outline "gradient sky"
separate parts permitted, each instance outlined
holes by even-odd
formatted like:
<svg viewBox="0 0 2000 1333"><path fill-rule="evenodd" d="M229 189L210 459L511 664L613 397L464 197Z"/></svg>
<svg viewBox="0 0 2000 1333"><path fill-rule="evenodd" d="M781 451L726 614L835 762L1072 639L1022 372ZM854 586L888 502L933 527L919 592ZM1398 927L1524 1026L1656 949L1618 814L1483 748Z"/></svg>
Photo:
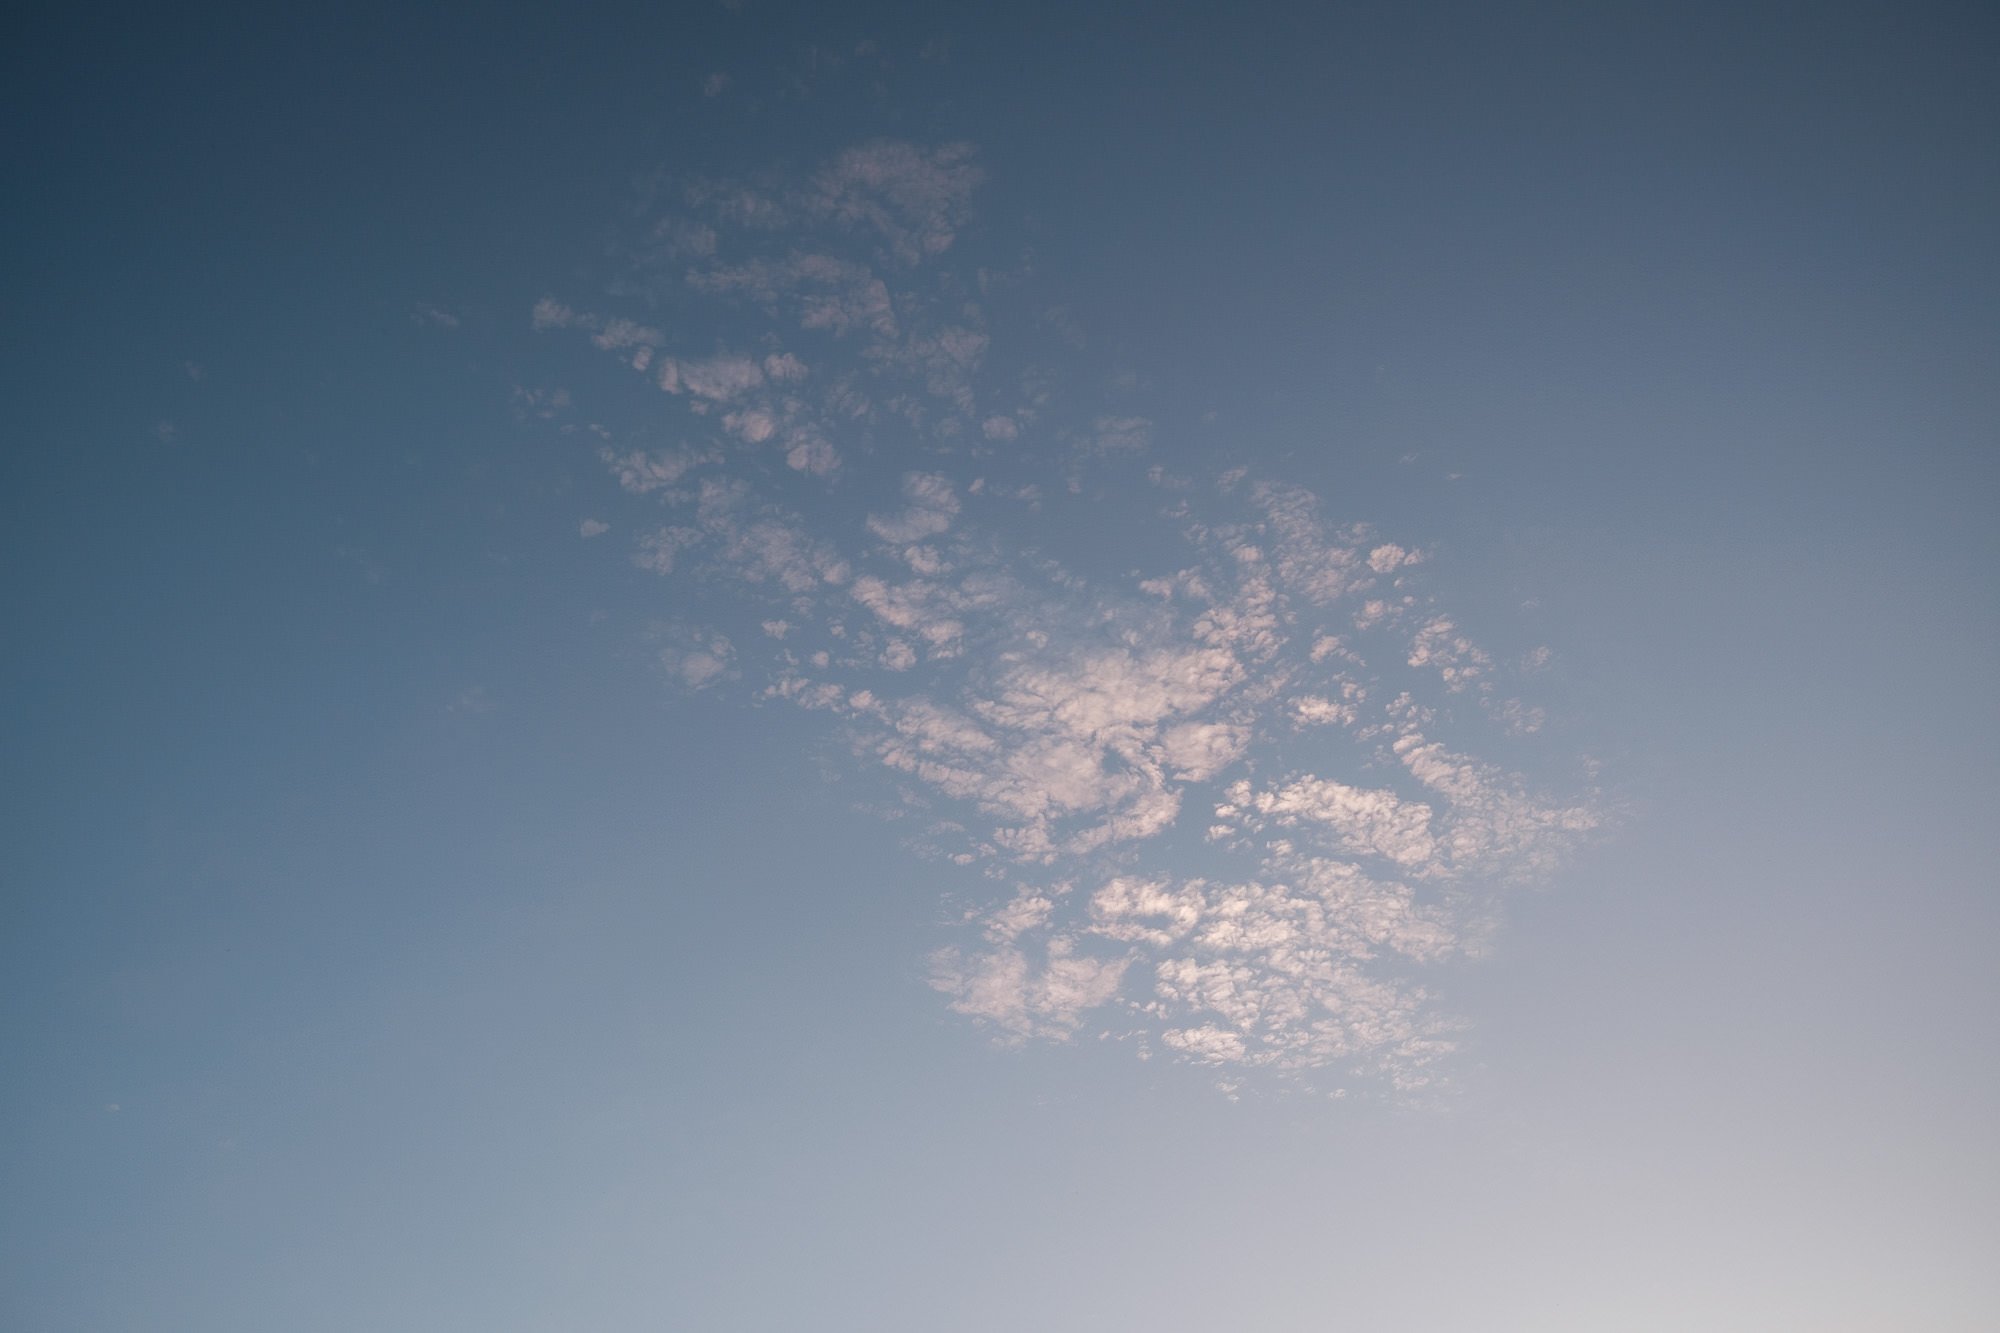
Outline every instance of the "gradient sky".
<svg viewBox="0 0 2000 1333"><path fill-rule="evenodd" d="M793 6L747 1L647 7L62 8L17 29L9 49L4 499L6 829L0 856L0 1323L45 1333L115 1330L1983 1330L2000 1310L2000 905L1995 896L2000 548L2000 23L1982 6Z"/></svg>

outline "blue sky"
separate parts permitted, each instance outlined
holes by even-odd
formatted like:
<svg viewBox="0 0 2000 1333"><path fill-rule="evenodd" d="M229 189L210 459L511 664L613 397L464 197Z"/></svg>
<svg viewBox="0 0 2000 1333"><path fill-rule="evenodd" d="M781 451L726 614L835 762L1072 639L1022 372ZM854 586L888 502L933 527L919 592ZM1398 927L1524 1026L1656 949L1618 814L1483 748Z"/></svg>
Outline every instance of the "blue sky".
<svg viewBox="0 0 2000 1333"><path fill-rule="evenodd" d="M7 603L0 1309L21 1329L1982 1329L1995 1305L1995 907L1996 207L1992 17L1973 7L1707 7L1650 15L1536 7L793 7L746 2L664 9L47 12L9 53Z"/></svg>

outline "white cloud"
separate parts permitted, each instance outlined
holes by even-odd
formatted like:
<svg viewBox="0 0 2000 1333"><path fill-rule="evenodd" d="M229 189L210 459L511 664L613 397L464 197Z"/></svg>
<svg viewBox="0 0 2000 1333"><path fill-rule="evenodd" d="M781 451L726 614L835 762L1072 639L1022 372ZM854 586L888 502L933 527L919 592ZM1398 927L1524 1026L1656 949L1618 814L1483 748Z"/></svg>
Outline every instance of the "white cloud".
<svg viewBox="0 0 2000 1333"><path fill-rule="evenodd" d="M791 593L808 593L825 584L839 584L847 578L847 565L825 545L809 537L792 524L773 518L762 518L740 527L724 523L710 528L720 539L718 548L723 559L741 576L753 582L772 582Z"/></svg>
<svg viewBox="0 0 2000 1333"><path fill-rule="evenodd" d="M1094 932L1122 942L1167 945L1185 939L1200 921L1205 908L1198 881L1193 888L1175 890L1165 880L1118 876L1107 881L1089 900Z"/></svg>
<svg viewBox="0 0 2000 1333"><path fill-rule="evenodd" d="M1413 730L1396 740L1392 749L1408 771L1427 788L1449 800L1452 818L1442 845L1455 869L1525 879L1552 872L1579 838L1601 825L1601 815L1588 804L1566 804L1532 796L1522 780L1494 766L1451 751Z"/></svg>
<svg viewBox="0 0 2000 1333"><path fill-rule="evenodd" d="M718 235L712 227L678 216L669 215L660 219L654 226L650 238L653 249L661 259L673 261L712 256L717 251Z"/></svg>
<svg viewBox="0 0 2000 1333"><path fill-rule="evenodd" d="M1070 954L1064 940L1051 940L1045 959L1039 964L1030 961L1020 949L1007 945L969 955L954 949L943 950L933 957L932 986L950 996L952 1010L990 1022L1013 1040L1031 1036L1065 1039L1077 1029L1084 1013L1105 1004L1117 994L1126 965L1123 959L1102 959Z"/></svg>
<svg viewBox="0 0 2000 1333"><path fill-rule="evenodd" d="M1335 700L1322 695L1309 694L1296 697L1290 703L1295 720L1302 726L1335 725L1354 726L1360 714L1355 703L1347 699Z"/></svg>
<svg viewBox="0 0 2000 1333"><path fill-rule="evenodd" d="M909 263L940 254L949 248L969 218L971 196L983 177L969 147L958 143L927 150L907 143L879 140L843 152L815 178L810 198L814 209L846 224L870 228L883 238L897 257Z"/></svg>
<svg viewBox="0 0 2000 1333"><path fill-rule="evenodd" d="M1547 721L1547 713L1545 709L1527 704L1523 700L1512 698L1486 704L1486 711L1512 735L1529 735L1540 731Z"/></svg>
<svg viewBox="0 0 2000 1333"><path fill-rule="evenodd" d="M684 634L681 641L661 651L659 661L689 689L701 689L714 684L730 674L735 655L733 644L726 636L713 631L691 631Z"/></svg>
<svg viewBox="0 0 2000 1333"><path fill-rule="evenodd" d="M1143 417L1131 416L1103 416L1096 419L1091 442L1097 451L1106 453L1137 452L1144 451L1150 442L1152 423Z"/></svg>
<svg viewBox="0 0 2000 1333"><path fill-rule="evenodd" d="M1005 905L984 916L984 933L988 939L998 943L1010 942L1025 933L1045 926L1051 919L1055 904L1053 898L1037 889L1024 886Z"/></svg>
<svg viewBox="0 0 2000 1333"><path fill-rule="evenodd" d="M764 443L776 433L778 426L776 418L768 409L753 408L727 414L722 418L725 429L751 444Z"/></svg>
<svg viewBox="0 0 2000 1333"><path fill-rule="evenodd" d="M712 263L690 271L687 284L700 293L745 297L773 315L781 314L799 328L842 336L856 334L892 339L901 331L888 285L866 265L822 253L793 253L781 259L758 258L732 264Z"/></svg>
<svg viewBox="0 0 2000 1333"><path fill-rule="evenodd" d="M1424 558L1421 552L1409 550L1393 543L1385 543L1372 549L1368 557L1369 567L1378 574L1387 574L1407 565L1418 563Z"/></svg>
<svg viewBox="0 0 2000 1333"><path fill-rule="evenodd" d="M580 525L580 534L582 538L589 539L602 535L610 530L610 524L597 519L591 518L582 521Z"/></svg>
<svg viewBox="0 0 2000 1333"><path fill-rule="evenodd" d="M786 463L791 469L822 477L833 474L840 467L840 456L827 440L809 427L797 427L787 434Z"/></svg>
<svg viewBox="0 0 2000 1333"><path fill-rule="evenodd" d="M883 541L901 545L944 533L960 510L960 503L950 480L940 474L912 472L905 475L902 487L908 506L901 515L891 518L870 515L867 527Z"/></svg>
<svg viewBox="0 0 2000 1333"><path fill-rule="evenodd" d="M777 383L785 383L803 380L809 373L807 366L796 356L788 352L773 354L765 357L762 363L763 370L768 379Z"/></svg>
<svg viewBox="0 0 2000 1333"><path fill-rule="evenodd" d="M536 330L588 326L592 321L551 297L544 297L537 302L532 311L532 325Z"/></svg>
<svg viewBox="0 0 2000 1333"><path fill-rule="evenodd" d="M1453 622L1444 616L1434 616L1418 629L1411 642L1407 662L1410 667L1434 667L1448 689L1454 692L1461 691L1487 674L1492 665L1491 657L1458 632Z"/></svg>
<svg viewBox="0 0 2000 1333"><path fill-rule="evenodd" d="M1431 831L1432 809L1428 804L1403 800L1387 789L1354 787L1334 780L1306 776L1268 789L1256 790L1247 779L1232 785L1226 802L1215 809L1218 818L1239 820L1256 829L1272 825L1296 828L1303 824L1322 824L1334 832L1339 849L1348 854L1385 858L1409 873L1431 874L1440 872L1439 851Z"/></svg>
<svg viewBox="0 0 2000 1333"><path fill-rule="evenodd" d="M1262 511L1276 550L1275 563L1282 586L1319 605L1333 602L1366 585L1368 570L1356 543L1330 538L1319 519L1317 497L1299 488L1260 483L1253 488L1253 500Z"/></svg>
<svg viewBox="0 0 2000 1333"><path fill-rule="evenodd" d="M975 404L971 378L982 362L989 343L987 335L970 328L950 324L933 332L914 334L896 343L881 343L867 349L867 355L884 366L922 380L928 396L946 402L959 411L970 414Z"/></svg>
<svg viewBox="0 0 2000 1333"><path fill-rule="evenodd" d="M755 360L744 356L718 356L696 361L683 360L670 357L662 358L656 374L657 381L662 389L673 394L688 393L700 398L721 402L730 400L762 385L764 381L763 371Z"/></svg>
<svg viewBox="0 0 2000 1333"><path fill-rule="evenodd" d="M673 573L681 551L701 540L701 533L691 528L670 526L661 528L642 538L633 556L634 564L662 575Z"/></svg>
<svg viewBox="0 0 2000 1333"><path fill-rule="evenodd" d="M627 493L643 495L674 486L695 468L721 460L712 452L686 449L647 452L634 450L621 454L607 448L600 451L600 456Z"/></svg>
<svg viewBox="0 0 2000 1333"><path fill-rule="evenodd" d="M914 634L933 657L954 657L960 650L965 629L962 613L978 604L979 598L937 582L919 578L894 585L872 574L855 578L849 589L851 597L889 628Z"/></svg>
<svg viewBox="0 0 2000 1333"><path fill-rule="evenodd" d="M613 318L603 322L599 330L592 338L592 344L604 350L616 350L628 347L657 347L663 340L661 333L657 330L623 318Z"/></svg>
<svg viewBox="0 0 2000 1333"><path fill-rule="evenodd" d="M1013 1041L1094 1031L1202 1065L1301 1071L1332 1064L1406 1093L1433 1085L1457 1037L1424 981L1429 969L1479 953L1509 883L1546 876L1601 820L1593 798L1549 795L1511 767L1455 749L1469 720L1482 748L1541 728L1546 712L1502 693L1511 673L1468 639L1428 588L1443 572L1425 551L1360 524L1331 522L1313 493L1230 470L1209 486L1146 464L1153 423L1079 401L1042 369L1016 370L997 392L992 369L1062 355L1068 316L1001 320L985 307L1021 275L951 267L980 176L968 150L880 142L839 155L808 177L684 183L661 193L685 213L649 225L627 291L663 299L597 315L545 298L533 317L646 372L631 391L660 421L600 454L618 489L669 510L668 524L635 523L634 561L697 590L715 626L667 630L659 659L681 687L718 688L738 679L754 697L796 705L843 738L918 846L952 873L1010 887L976 899L932 976L951 1007ZM688 322L649 311L727 307L728 341L686 345ZM1092 491L1145 499L1145 518L1093 509ZM996 330L1040 328L1050 347L995 349ZM523 409L578 431L548 394Z"/></svg>
<svg viewBox="0 0 2000 1333"><path fill-rule="evenodd" d="M1196 782L1206 781L1234 763L1244 752L1251 737L1248 728L1225 721L1185 722L1162 731L1160 750L1166 763L1177 779Z"/></svg>
<svg viewBox="0 0 2000 1333"><path fill-rule="evenodd" d="M1162 1033L1162 1041L1193 1059L1205 1063L1235 1062L1243 1058L1245 1051L1244 1039L1240 1034L1212 1025L1205 1025L1198 1028L1169 1029Z"/></svg>

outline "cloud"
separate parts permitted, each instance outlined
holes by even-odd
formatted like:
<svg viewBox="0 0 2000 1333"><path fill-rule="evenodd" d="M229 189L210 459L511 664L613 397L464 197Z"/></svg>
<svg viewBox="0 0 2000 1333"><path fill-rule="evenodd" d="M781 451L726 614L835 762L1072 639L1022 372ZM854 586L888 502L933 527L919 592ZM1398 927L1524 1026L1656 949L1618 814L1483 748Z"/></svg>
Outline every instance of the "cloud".
<svg viewBox="0 0 2000 1333"><path fill-rule="evenodd" d="M1443 616L1435 616L1419 627L1412 639L1407 660L1410 667L1430 667L1436 670L1448 688L1454 692L1462 691L1488 673L1493 665L1490 656L1456 631L1455 623Z"/></svg>
<svg viewBox="0 0 2000 1333"><path fill-rule="evenodd" d="M960 510L960 502L951 481L941 474L913 472L904 476L903 489L908 505L901 515L888 518L871 515L867 524L870 531L887 543L906 544L944 533Z"/></svg>
<svg viewBox="0 0 2000 1333"><path fill-rule="evenodd" d="M728 638L714 631L695 630L678 633L679 641L660 651L661 665L690 689L700 689L713 685L730 675L735 656L734 646Z"/></svg>
<svg viewBox="0 0 2000 1333"><path fill-rule="evenodd" d="M604 321L592 339L593 344L602 349L611 350L637 346L652 348L661 345L664 336L658 330L621 317Z"/></svg>
<svg viewBox="0 0 2000 1333"><path fill-rule="evenodd" d="M1297 828L1310 822L1327 827L1343 853L1393 862L1407 873L1433 874L1440 858L1431 830L1433 812L1427 804L1405 801L1388 789L1354 787L1337 781L1307 776L1270 789L1254 790L1247 779L1230 787L1227 801L1214 810L1218 819L1239 820L1258 831L1270 826Z"/></svg>
<svg viewBox="0 0 2000 1333"><path fill-rule="evenodd" d="M1385 543L1373 548L1368 554L1368 565L1376 574L1389 574L1400 568L1421 562L1424 557L1420 551L1408 550L1394 543Z"/></svg>
<svg viewBox="0 0 2000 1333"><path fill-rule="evenodd" d="M1276 569L1286 585L1311 602L1322 605L1334 603L1370 585L1371 568L1360 549L1367 536L1364 531L1353 531L1331 538L1319 517L1317 497L1302 488L1261 482L1252 487L1253 503L1264 513L1264 527L1273 541Z"/></svg>
<svg viewBox="0 0 2000 1333"><path fill-rule="evenodd" d="M538 300L531 313L532 327L537 330L589 327L593 321L551 297L544 297Z"/></svg>
<svg viewBox="0 0 2000 1333"><path fill-rule="evenodd" d="M683 217L670 215L659 219L653 224L649 238L653 254L658 259L670 261L709 257L715 253L719 241L714 227Z"/></svg>
<svg viewBox="0 0 2000 1333"><path fill-rule="evenodd" d="M592 518L581 521L580 534L584 539L596 538L610 531L610 525L600 520Z"/></svg>
<svg viewBox="0 0 2000 1333"><path fill-rule="evenodd" d="M1363 695L1359 687L1353 682L1344 682L1343 691L1354 691L1352 695L1337 700L1320 694L1303 694L1292 699L1290 705L1293 716L1300 726L1331 725L1354 726L1360 718L1356 700Z"/></svg>
<svg viewBox="0 0 2000 1333"><path fill-rule="evenodd" d="M479 714L491 711L495 705L488 691L482 685L472 685L461 690L447 706L447 711L456 714Z"/></svg>
<svg viewBox="0 0 2000 1333"><path fill-rule="evenodd" d="M640 567L662 575L673 573L681 551L701 541L703 536L698 530L679 526L661 527L641 538L633 554L633 561Z"/></svg>
<svg viewBox="0 0 2000 1333"><path fill-rule="evenodd" d="M1475 642L1435 587L1452 572L1422 547L1342 518L1310 489L1237 467L1212 479L1149 461L1155 422L1020 366L1068 356L1073 320L1028 288L1004 319L987 308L1018 279L956 261L983 175L969 149L878 140L835 155L812 171L664 185L665 217L645 220L630 267L600 302L539 301L530 318L560 346L625 364L635 428L601 448L603 500L645 506L650 520L622 523L634 562L686 590L658 651L667 679L683 690L733 689L809 716L852 760L843 777L902 820L910 841L972 899L959 936L933 954L931 980L949 1007L1011 1042L1094 1033L1204 1067L1374 1079L1399 1096L1437 1087L1464 1035L1427 983L1433 971L1481 954L1511 888L1546 878L1605 823L1596 794L1552 755L1560 723L1524 686L1546 659L1498 659ZM1008 329L1039 330L1042 345L995 347ZM1103 488L1070 490L1082 452Z"/></svg>
<svg viewBox="0 0 2000 1333"><path fill-rule="evenodd" d="M1585 835L1601 826L1604 817L1591 803L1567 803L1533 795L1521 778L1493 765L1450 750L1411 729L1394 741L1393 752L1413 777L1449 802L1451 817L1443 839L1443 849L1453 869L1528 879L1552 873L1567 852Z"/></svg>
<svg viewBox="0 0 2000 1333"><path fill-rule="evenodd" d="M790 353L776 353L766 357L762 363L763 371L768 379L776 383L785 383L803 380L809 373L807 366L796 356Z"/></svg>
<svg viewBox="0 0 2000 1333"><path fill-rule="evenodd" d="M781 259L756 258L733 264L716 263L691 269L685 281L692 290L706 294L745 297L771 314L780 314L800 329L829 332L839 337L857 333L893 338L900 328L888 286L867 265L820 253L793 253Z"/></svg>
<svg viewBox="0 0 2000 1333"><path fill-rule="evenodd" d="M1052 897L1038 889L1024 886L1006 904L983 917L983 928L985 937L1000 944L1012 941L1026 932L1044 927L1052 917L1055 905Z"/></svg>
<svg viewBox="0 0 2000 1333"><path fill-rule="evenodd" d="M1360 677L1371 668L1357 649L1295 608L1354 594L1374 572L1339 553L1367 549L1321 531L1311 496L1252 488L1251 521L1190 527L1206 558L1166 576L1138 580L1125 603L1064 580L1039 588L1018 566L1004 577L967 554L990 544L965 532L965 499L942 472L905 475L904 510L867 519L866 536L893 548L917 536L952 536L967 567L948 578L896 579L856 572L844 594L888 633L867 661L819 655L772 686L774 695L846 717L857 752L907 781L961 839L952 860L1041 870L1066 882L1101 874L1096 890L1075 896L1031 883L979 921L987 943L942 954L936 981L957 1011L989 1024L1008 1040L1072 1034L1088 1022L1150 1029L1164 1052L1193 1062L1303 1072L1337 1063L1409 1096L1436 1085L1457 1043L1457 1027L1406 969L1477 954L1490 912L1481 889L1548 874L1600 819L1590 804L1538 798L1521 778L1433 742L1422 730L1437 710ZM1334 726L1376 741L1391 768L1369 783L1306 772L1264 781L1242 770L1275 755L1302 726ZM1103 869L1101 857L1143 857L1190 822L1250 871L1238 880L1192 880ZM977 668L940 696L917 646L950 661L973 639L988 645ZM858 692L839 678L871 666L912 680ZM817 607L820 624L841 624L850 643L864 636L833 602ZM1070 620L1078 601L1095 606L1096 629ZM1061 941L1059 955L1038 964L1030 946ZM1251 538L1274 539L1282 558L1271 562ZM1210 783L1210 798L1191 805L1189 792ZM1376 666L1405 670L1394 653Z"/></svg>
<svg viewBox="0 0 2000 1333"><path fill-rule="evenodd" d="M968 145L952 144L928 149L895 140L877 140L842 152L814 178L809 197L813 208L843 224L871 229L883 238L897 257L909 263L946 251L969 220L971 196L984 177Z"/></svg>
<svg viewBox="0 0 2000 1333"><path fill-rule="evenodd" d="M723 355L697 360L683 360L671 357L662 357L655 375L661 389L672 394L688 393L702 399L724 403L764 384L764 374L758 362L746 356Z"/></svg>
<svg viewBox="0 0 2000 1333"><path fill-rule="evenodd" d="M714 452L683 449L664 451L646 451L634 450L622 453L606 447L599 456L616 478L621 489L631 494L643 495L673 487L693 470L704 465L720 461Z"/></svg>
<svg viewBox="0 0 2000 1333"><path fill-rule="evenodd" d="M1042 959L1033 961L1020 949L1008 945L967 955L956 949L943 949L933 957L932 987L949 995L951 1009L986 1021L1014 1040L1034 1036L1066 1040L1078 1027L1084 1014L1109 1002L1118 992L1125 968L1124 961L1073 955L1064 939L1051 940Z"/></svg>
<svg viewBox="0 0 2000 1333"><path fill-rule="evenodd" d="M1194 1060L1205 1063L1223 1063L1240 1061L1245 1053L1245 1043L1241 1034L1211 1024L1195 1028L1171 1028L1162 1033L1163 1042Z"/></svg>
<svg viewBox="0 0 2000 1333"><path fill-rule="evenodd" d="M1150 441L1152 423L1143 417L1131 416L1100 416L1094 423L1091 440L1092 448L1101 453L1144 452Z"/></svg>
<svg viewBox="0 0 2000 1333"><path fill-rule="evenodd" d="M928 333L916 333L896 343L879 343L869 348L866 354L879 363L921 381L930 397L942 399L968 417L973 413L976 400L972 381L990 342L986 335L976 330L953 324Z"/></svg>
<svg viewBox="0 0 2000 1333"><path fill-rule="evenodd" d="M752 310L769 327L734 346L685 346L672 330L548 295L536 303L530 319L537 330L580 332L685 405L690 438L772 449L791 472L832 483L841 473L847 438L860 431L899 427L938 440L969 438L986 429L1015 430L1014 417L983 409L979 383L990 341L981 306L958 275L938 264L971 214L969 201L983 175L964 145L926 146L881 139L837 154L808 176L700 179L657 184L654 195L677 209L651 221L610 295L636 294Z"/></svg>
<svg viewBox="0 0 2000 1333"><path fill-rule="evenodd" d="M840 457L829 442L809 429L803 429L793 433L787 441L786 464L793 470L826 477L837 470L840 464Z"/></svg>

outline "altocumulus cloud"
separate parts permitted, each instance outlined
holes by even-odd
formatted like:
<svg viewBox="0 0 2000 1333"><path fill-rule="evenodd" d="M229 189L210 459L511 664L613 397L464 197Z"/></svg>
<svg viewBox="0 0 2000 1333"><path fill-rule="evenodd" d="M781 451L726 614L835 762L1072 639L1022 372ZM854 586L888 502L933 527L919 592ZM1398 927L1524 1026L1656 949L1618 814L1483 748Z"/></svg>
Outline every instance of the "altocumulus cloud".
<svg viewBox="0 0 2000 1333"><path fill-rule="evenodd" d="M915 846L973 893L961 935L931 957L930 980L948 1006L1010 1041L1117 1037L1139 1052L1212 1066L1366 1077L1405 1095L1439 1085L1462 1029L1435 994L1439 969L1483 950L1505 893L1546 877L1605 820L1580 758L1535 754L1570 785L1551 792L1505 760L1548 715L1510 692L1518 673L1473 640L1425 582L1439 566L1427 550L1329 514L1311 491L1237 468L1205 479L1171 477L1150 458L1157 421L1064 398L1053 386L1072 343L996 348L989 303L1016 275L962 254L983 173L971 148L875 141L842 153L796 179L690 180L664 190L609 297L553 293L523 316L546 339L623 364L653 447L597 442L631 560L670 579L698 578L732 590L728 622L674 627L660 656L682 688L743 690L826 719L858 766L889 783L926 830ZM1104 493L1138 497L1147 529L1137 573L1065 553L1063 537ZM643 318L666 302L685 312L671 335ZM1017 323L1047 329L1059 306Z"/></svg>

